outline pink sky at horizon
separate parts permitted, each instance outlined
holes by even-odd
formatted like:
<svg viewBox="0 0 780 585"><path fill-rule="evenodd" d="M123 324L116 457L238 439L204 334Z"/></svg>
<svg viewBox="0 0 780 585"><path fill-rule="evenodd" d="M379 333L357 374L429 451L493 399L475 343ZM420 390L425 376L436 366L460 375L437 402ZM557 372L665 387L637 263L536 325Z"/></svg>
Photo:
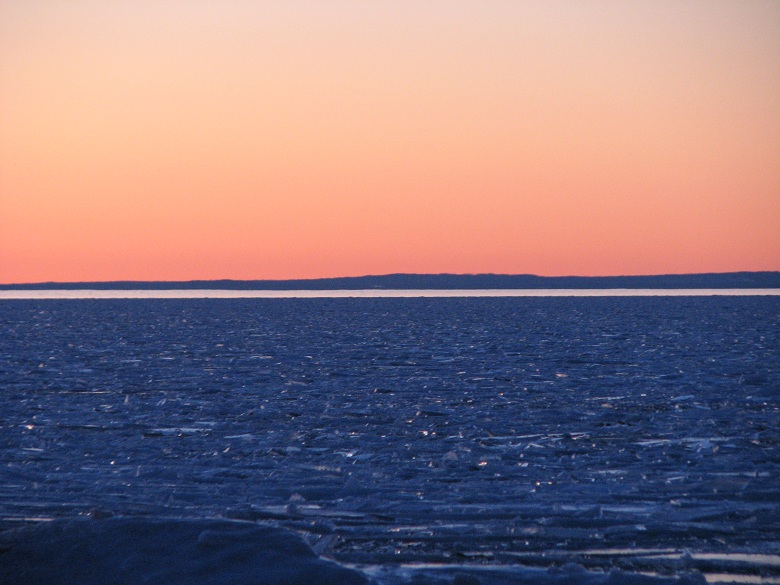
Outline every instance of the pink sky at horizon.
<svg viewBox="0 0 780 585"><path fill-rule="evenodd" d="M97 1L6 0L0 4L0 282L310 278L399 273L530 273L542 275L615 275L780 270L780 2L755 0L427 1L370 2L354 0L269 2L193 0L185 4L169 0Z"/></svg>

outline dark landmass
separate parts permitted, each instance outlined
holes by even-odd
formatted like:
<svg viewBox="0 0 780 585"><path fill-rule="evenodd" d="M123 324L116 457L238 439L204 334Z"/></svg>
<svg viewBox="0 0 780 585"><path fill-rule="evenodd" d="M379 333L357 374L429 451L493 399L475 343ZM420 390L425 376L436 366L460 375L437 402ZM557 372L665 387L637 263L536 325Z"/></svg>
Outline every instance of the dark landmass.
<svg viewBox="0 0 780 585"><path fill-rule="evenodd" d="M194 289L231 290L350 290L373 289L574 289L681 289L780 288L780 272L746 272L634 276L613 276L595 277L573 276L547 277L531 275L477 274L396 274L371 276L283 280L226 280L158 281L123 281L58 283L54 282L23 284L0 284L0 290L69 290L82 289L105 290L171 290Z"/></svg>

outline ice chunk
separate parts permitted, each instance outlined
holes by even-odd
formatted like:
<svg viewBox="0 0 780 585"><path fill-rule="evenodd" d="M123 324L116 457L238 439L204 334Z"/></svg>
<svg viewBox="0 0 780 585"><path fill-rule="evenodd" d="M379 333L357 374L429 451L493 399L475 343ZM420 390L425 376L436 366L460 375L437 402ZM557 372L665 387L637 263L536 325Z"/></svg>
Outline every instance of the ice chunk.
<svg viewBox="0 0 780 585"><path fill-rule="evenodd" d="M103 585L107 583L141 583L165 585L283 585L364 585L368 580L358 572L319 558L301 538L286 530L245 522L225 520L184 520L114 517L103 519L83 518L40 523L0 533L0 584L25 583L29 585Z"/></svg>

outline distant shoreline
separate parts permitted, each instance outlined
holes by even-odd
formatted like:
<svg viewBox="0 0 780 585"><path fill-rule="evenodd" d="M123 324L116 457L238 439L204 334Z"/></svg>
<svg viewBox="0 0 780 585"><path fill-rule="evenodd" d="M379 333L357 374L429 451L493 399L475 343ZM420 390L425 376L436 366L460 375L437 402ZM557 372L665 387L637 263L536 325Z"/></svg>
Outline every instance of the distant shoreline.
<svg viewBox="0 0 780 585"><path fill-rule="evenodd" d="M68 282L55 282L12 284L0 284L0 290L246 290L436 290L569 289L759 289L780 288L780 272L738 272L636 276L564 276L548 277L531 275L479 274L395 274L372 276L279 280L224 280Z"/></svg>

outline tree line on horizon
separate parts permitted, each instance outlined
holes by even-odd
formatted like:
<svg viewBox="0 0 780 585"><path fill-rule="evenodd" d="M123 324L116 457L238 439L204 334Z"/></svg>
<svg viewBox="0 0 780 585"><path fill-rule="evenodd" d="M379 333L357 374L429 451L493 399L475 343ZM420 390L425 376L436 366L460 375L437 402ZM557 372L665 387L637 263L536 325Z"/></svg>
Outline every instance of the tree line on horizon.
<svg viewBox="0 0 780 585"><path fill-rule="evenodd" d="M387 275L309 279L271 280L232 280L146 281L73 282L61 283L53 282L20 284L0 284L0 290L93 289L99 290L162 289L284 290L431 289L606 289L618 288L641 289L773 288L780 288L780 272L741 272L630 276L552 276L493 274L391 274Z"/></svg>

